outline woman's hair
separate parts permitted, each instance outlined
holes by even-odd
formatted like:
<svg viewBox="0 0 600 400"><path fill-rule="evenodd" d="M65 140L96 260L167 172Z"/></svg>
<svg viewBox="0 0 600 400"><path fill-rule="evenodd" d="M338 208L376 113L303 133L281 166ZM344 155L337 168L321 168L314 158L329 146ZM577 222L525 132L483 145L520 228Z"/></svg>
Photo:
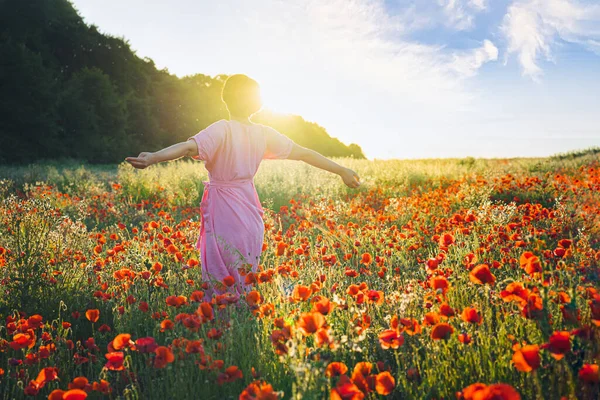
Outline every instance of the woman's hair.
<svg viewBox="0 0 600 400"><path fill-rule="evenodd" d="M224 84L222 91L222 99L231 114L240 117L248 117L257 112L262 108L262 102L260 94L260 87L258 82L242 74L236 74L228 77Z"/></svg>

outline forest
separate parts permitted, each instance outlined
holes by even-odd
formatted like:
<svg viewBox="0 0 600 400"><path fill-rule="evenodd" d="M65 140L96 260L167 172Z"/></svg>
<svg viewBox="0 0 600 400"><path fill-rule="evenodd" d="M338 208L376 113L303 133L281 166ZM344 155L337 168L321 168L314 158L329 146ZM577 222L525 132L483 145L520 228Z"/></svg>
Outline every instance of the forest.
<svg viewBox="0 0 600 400"><path fill-rule="evenodd" d="M227 110L219 98L226 75L210 76L199 74L179 78L165 69L158 69L151 59L138 56L125 38L116 37L100 32L96 26L86 24L69 0L0 0L0 164L23 164L33 160L70 159L100 164L120 162L127 156L138 153L142 150L153 151L185 139L217 120L227 117ZM278 114L265 110L254 116L253 120L273 127L303 146L314 149L329 157L366 158L357 144L347 145L329 135L324 128L299 116Z"/></svg>

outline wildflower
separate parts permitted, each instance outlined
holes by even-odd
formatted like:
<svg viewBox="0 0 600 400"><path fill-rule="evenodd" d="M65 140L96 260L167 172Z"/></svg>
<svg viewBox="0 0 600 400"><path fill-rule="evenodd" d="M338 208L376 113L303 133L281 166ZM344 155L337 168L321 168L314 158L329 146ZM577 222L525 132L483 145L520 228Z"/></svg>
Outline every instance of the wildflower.
<svg viewBox="0 0 600 400"><path fill-rule="evenodd" d="M330 394L330 400L363 400L365 395L346 375L342 375L335 388L331 389Z"/></svg>
<svg viewBox="0 0 600 400"><path fill-rule="evenodd" d="M296 285L292 293L292 299L297 302L298 301L304 301L308 300L308 299L312 293L312 289L308 287L303 285Z"/></svg>
<svg viewBox="0 0 600 400"><path fill-rule="evenodd" d="M105 356L107 360L107 363L105 364L105 368L116 371L123 370L124 368L123 364L124 360L124 353L122 352L110 352L112 353L107 353Z"/></svg>
<svg viewBox="0 0 600 400"><path fill-rule="evenodd" d="M429 280L431 287L435 290L441 290L442 294L444 294L445 295L450 286L450 284L446 278L442 276L434 276Z"/></svg>
<svg viewBox="0 0 600 400"><path fill-rule="evenodd" d="M100 310L96 309L91 309L93 310L88 310L85 312L85 316L90 322L95 323L93 322L98 322L98 319L100 319Z"/></svg>
<svg viewBox="0 0 600 400"><path fill-rule="evenodd" d="M225 286L230 287L234 285L235 283L235 279L233 276L229 275L229 276L224 277L222 281Z"/></svg>
<svg viewBox="0 0 600 400"><path fill-rule="evenodd" d="M187 298L184 296L179 296L171 295L173 296L168 296L166 299L166 304L177 308L181 307L183 305L187 304Z"/></svg>
<svg viewBox="0 0 600 400"><path fill-rule="evenodd" d="M461 398L465 400L519 400L522 398L519 394L511 385L500 383L489 385L490 386L480 383L475 383L463 389Z"/></svg>
<svg viewBox="0 0 600 400"><path fill-rule="evenodd" d="M326 297L322 297L313 302L313 307L312 311L320 312L320 313L324 315L328 315L334 308L334 304Z"/></svg>
<svg viewBox="0 0 600 400"><path fill-rule="evenodd" d="M480 313L474 308L470 307L466 307L463 311L461 315L461 317L465 322L481 324L482 322L482 318Z"/></svg>
<svg viewBox="0 0 600 400"><path fill-rule="evenodd" d="M263 381L254 381L249 384L242 392L239 397L239 400L277 400L279 396L273 389L272 385L267 383Z"/></svg>
<svg viewBox="0 0 600 400"><path fill-rule="evenodd" d="M395 379L387 370L376 375L375 379L376 383L376 390L378 394L383 395L388 395L392 392L395 387Z"/></svg>
<svg viewBox="0 0 600 400"><path fill-rule="evenodd" d="M172 352L168 347L162 346L158 346L154 351L156 355L154 359L154 368L163 368L169 363L174 362L175 358Z"/></svg>
<svg viewBox="0 0 600 400"><path fill-rule="evenodd" d="M489 266L486 264L477 265L469 274L470 281L479 284L487 284L494 285L495 281L495 276L491 272Z"/></svg>
<svg viewBox="0 0 600 400"><path fill-rule="evenodd" d="M214 318L214 313L213 308L211 304L207 302L202 302L199 307L198 309L198 313L203 317L208 320L213 320Z"/></svg>
<svg viewBox="0 0 600 400"><path fill-rule="evenodd" d="M329 377L339 376L346 373L348 370L348 368L344 363L340 362L331 362L327 367L325 373L326 376Z"/></svg>
<svg viewBox="0 0 600 400"><path fill-rule="evenodd" d="M112 344L112 349L115 350L120 350L126 348L132 347L134 343L131 340L131 335L129 334L119 334L113 339Z"/></svg>
<svg viewBox="0 0 600 400"><path fill-rule="evenodd" d="M221 385L226 382L232 382L239 379L242 379L243 377L242 371L236 366L231 366L226 369L224 373L219 374L217 378L217 382L220 386Z"/></svg>
<svg viewBox="0 0 600 400"><path fill-rule="evenodd" d="M524 372L530 372L538 368L539 368L541 360L540 358L539 351L540 349L538 345L526 345L521 348L517 348L514 353L512 359L513 364L517 370Z"/></svg>
<svg viewBox="0 0 600 400"><path fill-rule="evenodd" d="M379 334L379 341L382 349L391 349L389 348L395 349L399 348L404 342L404 338L402 334L401 334L395 329L389 329L384 331Z"/></svg>
<svg viewBox="0 0 600 400"><path fill-rule="evenodd" d="M547 348L555 359L558 360L562 359L566 353L567 353L571 350L570 336L569 332L565 331L559 332L554 332L551 336L548 343L542 346L543 348Z"/></svg>
<svg viewBox="0 0 600 400"><path fill-rule="evenodd" d="M454 331L454 330L451 325L450 325L446 323L438 323L432 328L431 337L434 340L444 339L448 339L450 336Z"/></svg>
<svg viewBox="0 0 600 400"><path fill-rule="evenodd" d="M600 382L600 375L599 366L596 364L584 364L579 371L578 376L582 381L589 384L598 383Z"/></svg>
<svg viewBox="0 0 600 400"><path fill-rule="evenodd" d="M144 337L142 338L138 338L135 343L136 347L137 350L141 353L153 353L156 349L158 346L154 338L152 337Z"/></svg>
<svg viewBox="0 0 600 400"><path fill-rule="evenodd" d="M316 332L325 325L326 322L324 317L321 313L317 312L311 312L307 313L303 313L300 317L299 321L297 322L297 326L302 333L306 336Z"/></svg>

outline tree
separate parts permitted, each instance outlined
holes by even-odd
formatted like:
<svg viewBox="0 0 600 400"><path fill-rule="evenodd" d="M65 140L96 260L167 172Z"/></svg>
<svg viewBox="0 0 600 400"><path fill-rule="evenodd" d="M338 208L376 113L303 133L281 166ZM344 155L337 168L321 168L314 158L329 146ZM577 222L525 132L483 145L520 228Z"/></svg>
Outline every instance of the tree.
<svg viewBox="0 0 600 400"><path fill-rule="evenodd" d="M57 151L56 145L59 128L57 124L56 105L56 89L57 83L55 73L43 65L42 57L38 54L34 53L21 43L15 42L9 38L0 42L0 150L0 162L21 162L29 160L42 158Z"/></svg>
<svg viewBox="0 0 600 400"><path fill-rule="evenodd" d="M91 162L109 162L124 158L130 147L131 140L126 134L126 111L122 100L119 96L109 77L97 68L85 68L73 75L65 85L65 89L61 94L59 112L63 128L62 142L68 157L87 160Z"/></svg>

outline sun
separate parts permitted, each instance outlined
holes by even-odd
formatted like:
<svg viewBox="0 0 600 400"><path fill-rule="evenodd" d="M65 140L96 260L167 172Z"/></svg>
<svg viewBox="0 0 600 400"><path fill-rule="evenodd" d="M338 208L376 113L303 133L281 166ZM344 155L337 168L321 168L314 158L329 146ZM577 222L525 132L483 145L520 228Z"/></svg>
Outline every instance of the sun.
<svg viewBox="0 0 600 400"><path fill-rule="evenodd" d="M272 111L280 113L286 113L293 112L293 104L290 104L290 95L284 86L275 83L266 81L267 82L260 81L261 89L261 95L263 103L263 108Z"/></svg>

